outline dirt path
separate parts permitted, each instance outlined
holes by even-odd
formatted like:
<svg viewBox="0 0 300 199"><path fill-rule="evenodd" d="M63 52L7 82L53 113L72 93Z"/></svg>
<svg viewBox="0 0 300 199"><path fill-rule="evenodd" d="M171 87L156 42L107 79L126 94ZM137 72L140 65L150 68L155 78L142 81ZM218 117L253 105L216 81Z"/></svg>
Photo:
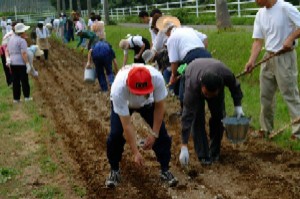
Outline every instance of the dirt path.
<svg viewBox="0 0 300 199"><path fill-rule="evenodd" d="M178 106L177 102L169 97L166 117L168 131L173 136L171 169L180 181L178 187L171 189L160 182L158 177L159 167L152 152L142 152L147 162L147 166L142 169L135 168L130 151L127 145L123 155L121 166L122 182L115 190L105 188L104 183L109 170L109 166L106 156L106 138L109 132L110 101L108 93L100 93L98 82L92 85L83 83L83 63L86 58L79 54L75 53L52 40L52 48L50 54L50 59L46 67L36 63L40 76L35 82L36 86L35 100L40 104L44 114L51 118L55 122L56 130L63 138L70 155L79 165L78 175L82 176L86 181L88 193L87 198L94 198L108 199L117 198L139 198L144 199L153 198L159 198L163 199L170 198L251 198L255 199L268 198L296 199L300 198L300 177L299 173L300 163L300 157L299 153L283 150L267 142L260 140L249 140L242 145L234 146L224 138L220 163L207 167L201 167L195 156L194 152L190 149L191 165L197 172L197 177L193 179L184 174L178 162L180 139L178 132L180 128L180 120L172 116ZM138 117L133 123L138 124Z"/></svg>

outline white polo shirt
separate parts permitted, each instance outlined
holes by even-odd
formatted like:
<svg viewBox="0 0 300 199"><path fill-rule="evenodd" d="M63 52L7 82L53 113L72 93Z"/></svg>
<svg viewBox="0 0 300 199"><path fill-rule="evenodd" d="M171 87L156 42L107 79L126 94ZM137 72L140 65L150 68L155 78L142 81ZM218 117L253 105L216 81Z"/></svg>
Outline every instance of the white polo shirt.
<svg viewBox="0 0 300 199"><path fill-rule="evenodd" d="M127 38L127 40L129 43L130 48L134 48L132 47L137 46L141 47L145 44L144 43L142 40L142 36L131 36ZM128 49L124 49L123 51L125 56L126 55L128 54ZM133 43L134 41L134 45Z"/></svg>
<svg viewBox="0 0 300 199"><path fill-rule="evenodd" d="M183 60L189 51L194 49L203 47L204 48L205 46L203 42L207 37L206 35L200 32L199 32L192 28L188 27L181 27L177 28L173 28L173 29L170 36L167 41L168 56L169 56L170 63L177 62Z"/></svg>
<svg viewBox="0 0 300 199"><path fill-rule="evenodd" d="M126 116L130 115L129 108L140 108L146 105L154 102L158 102L166 98L167 94L167 91L163 77L161 73L153 67L149 65L137 64L133 64L131 65L127 65L120 69L116 76L111 88L110 98L113 102L114 112L121 116ZM147 68L150 72L152 79L152 83L154 87L153 94L152 92L147 100L144 96L135 95L130 92L128 88L126 83L129 71L131 70L133 65Z"/></svg>
<svg viewBox="0 0 300 199"><path fill-rule="evenodd" d="M252 37L256 39L265 39L265 47L267 51L278 52L282 47L284 42L288 36L298 28L300 27L300 14L297 8L291 4L287 2L281 0L277 0L277 2L270 8L260 8L256 15L254 24L254 28Z"/></svg>

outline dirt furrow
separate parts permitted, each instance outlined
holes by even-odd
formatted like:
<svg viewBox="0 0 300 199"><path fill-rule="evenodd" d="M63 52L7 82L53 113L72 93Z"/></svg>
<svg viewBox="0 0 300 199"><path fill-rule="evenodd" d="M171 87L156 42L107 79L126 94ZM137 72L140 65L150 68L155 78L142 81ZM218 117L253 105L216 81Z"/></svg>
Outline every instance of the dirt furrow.
<svg viewBox="0 0 300 199"><path fill-rule="evenodd" d="M280 149L264 140L250 139L244 144L237 146L230 144L224 135L222 146L221 162L208 167L201 167L193 150L192 141L190 143L190 165L197 174L191 180L183 171L178 161L180 146L180 119L174 114L179 108L177 99L170 96L167 100L167 109L166 118L168 131L172 138L172 152L171 169L180 181L179 186L172 189L166 187L158 178L159 170L159 165L156 161L155 156L152 152L142 151L147 164L144 168L136 168L132 161L132 155L128 146L126 144L121 165L122 183L114 190L105 188L104 181L109 171L109 167L106 155L106 140L110 127L109 121L110 107L109 93L99 92L99 86L97 82L93 84L84 84L83 79L83 65L85 57L56 42L52 42L52 47L49 60L46 67L37 62L40 76L35 82L37 87L35 100L39 101L41 108L49 118L53 120L56 126L56 131L63 136L71 157L80 165L79 175L83 176L88 187L88 198L170 198L242 198L258 199L263 198L289 198L293 199L300 198L299 178L300 158L299 153ZM142 125L135 117L132 122L136 125ZM143 137L148 134L138 133Z"/></svg>

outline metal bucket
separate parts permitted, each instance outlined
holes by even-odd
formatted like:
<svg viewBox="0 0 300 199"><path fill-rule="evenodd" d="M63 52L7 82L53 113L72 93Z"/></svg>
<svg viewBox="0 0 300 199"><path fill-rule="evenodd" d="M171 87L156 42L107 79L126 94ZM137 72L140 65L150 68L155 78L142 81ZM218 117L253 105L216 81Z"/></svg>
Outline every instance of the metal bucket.
<svg viewBox="0 0 300 199"><path fill-rule="evenodd" d="M247 134L250 122L251 119L246 117L242 117L239 119L238 119L235 117L227 117L222 120L222 121L226 131L226 135L228 140L235 144L244 142L246 139Z"/></svg>
<svg viewBox="0 0 300 199"><path fill-rule="evenodd" d="M85 68L84 75L84 81L90 83L94 83L95 81L95 75L96 77L95 72L95 68Z"/></svg>

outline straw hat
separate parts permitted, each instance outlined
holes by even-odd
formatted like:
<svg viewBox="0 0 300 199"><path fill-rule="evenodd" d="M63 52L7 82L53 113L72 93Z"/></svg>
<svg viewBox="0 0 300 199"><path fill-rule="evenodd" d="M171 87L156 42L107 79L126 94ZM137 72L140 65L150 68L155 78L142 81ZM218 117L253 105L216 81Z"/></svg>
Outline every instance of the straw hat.
<svg viewBox="0 0 300 199"><path fill-rule="evenodd" d="M181 24L178 18L177 17L169 16L162 16L157 20L156 25L156 26L159 30L160 31L166 32L169 28L173 26L174 27L180 27L181 25Z"/></svg>
<svg viewBox="0 0 300 199"><path fill-rule="evenodd" d="M142 55L142 57L145 62L145 63L149 63L151 59L152 60L153 59L155 55L155 51L153 50L148 49L144 51Z"/></svg>
<svg viewBox="0 0 300 199"><path fill-rule="evenodd" d="M15 32L18 33L23 33L29 29L30 27L31 26L26 26L22 23L17 23L15 26Z"/></svg>

